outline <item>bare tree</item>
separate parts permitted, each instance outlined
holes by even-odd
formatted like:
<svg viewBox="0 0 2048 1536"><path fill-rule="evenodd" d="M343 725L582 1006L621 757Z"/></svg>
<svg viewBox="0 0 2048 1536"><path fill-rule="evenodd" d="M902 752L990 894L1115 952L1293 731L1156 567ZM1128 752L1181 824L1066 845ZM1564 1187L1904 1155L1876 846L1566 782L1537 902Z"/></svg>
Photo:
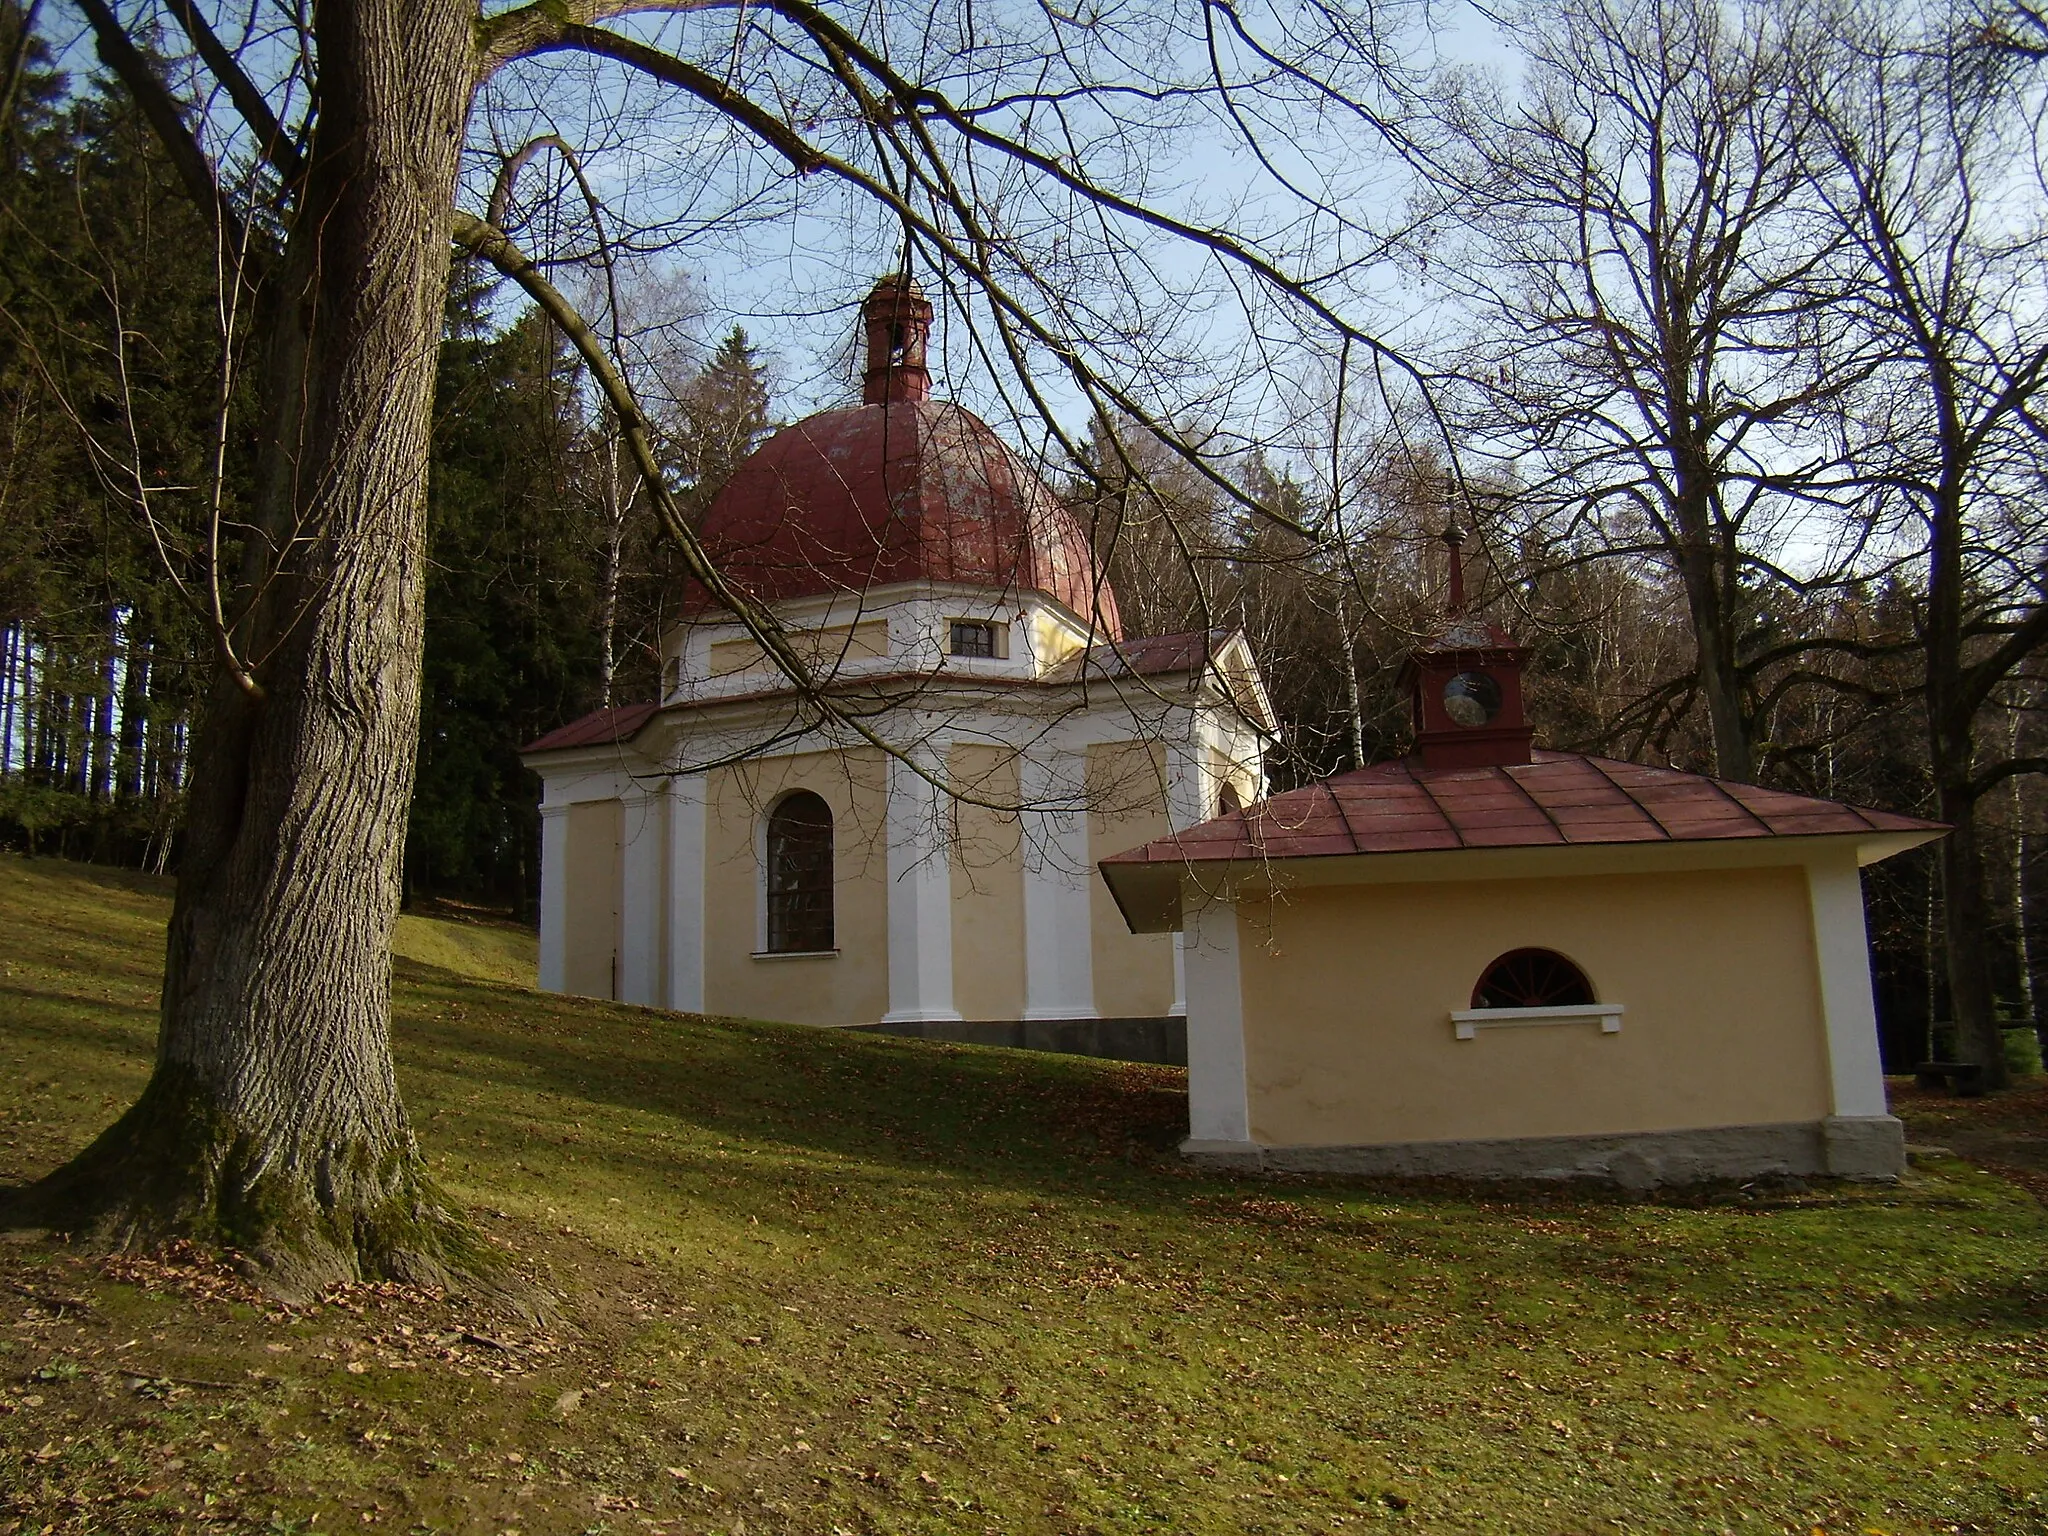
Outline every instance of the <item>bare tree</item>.
<svg viewBox="0 0 2048 1536"><path fill-rule="evenodd" d="M2014 774L2048 772L2048 759L1995 752L1998 734L1984 729L1995 692L2048 642L2048 521L2040 512L2048 358L2048 212L2029 173L2036 105L2015 89L1988 89L1971 47L1942 15L1924 27L1881 6L1846 5L1834 12L1830 47L1814 50L1802 75L1801 108L1820 129L1828 157L1815 174L1854 243L1859 269L1852 310L1884 364L1848 402L1859 472L1882 493L1882 530L1919 591L1928 759L1939 816L1954 828L1940 846L1947 974L1961 1051L1997 1086L2006 1074L1991 982L1990 917L1979 825L1979 803Z"/></svg>
<svg viewBox="0 0 2048 1536"><path fill-rule="evenodd" d="M520 242L516 172L559 126L561 92L610 144L637 130L702 158L679 169L715 208L650 206L641 232L836 194L961 296L975 350L1068 451L1049 381L1090 409L1154 420L1158 387L1183 377L1219 296L1234 302L1257 336L1315 336L1399 362L1342 308L1379 240L1344 209L1343 189L1266 155L1260 134L1285 134L1317 152L1373 133L1383 64L1370 16L1337 6L1265 15L1174 0L1081 16L1023 6L847 21L804 0L729 6L698 0L541 0L503 10L467 0L322 0L308 11L172 0L120 14L111 0L78 0L102 59L147 116L215 233L228 298L252 317L264 405L255 504L197 599L215 637L217 672L194 749L190 822L169 939L156 1070L137 1105L23 1204L33 1217L117 1242L185 1231L237 1247L284 1290L364 1273L438 1281L489 1265L426 1176L397 1089L388 1045L389 954L419 710L424 491L435 355L452 244L488 261L545 311L577 351L688 573L748 624L813 712L848 738L893 751L872 722L822 688L767 608L722 580L661 473L647 413L603 337ZM1251 147L1235 213L1172 204L1150 161L1192 125ZM167 60L138 42L183 37L187 55ZM1158 260L1164 238L1200 259ZM260 167L243 185L224 178L228 166Z"/></svg>
<svg viewBox="0 0 2048 1536"><path fill-rule="evenodd" d="M1590 533L1607 554L1665 563L1681 583L1696 649L1693 685L1706 706L1717 773L1746 780L1757 771L1758 588L1787 579L1777 561L1831 457L1800 430L1861 363L1821 348L1839 238L1806 176L1809 130L1793 99L1789 64L1798 45L1783 7L1704 0L1599 0L1585 7L1523 7L1505 25L1527 68L1519 96L1470 71L1450 77L1436 112L1440 137L1423 198L1450 230L1421 260L1422 276L1460 301L1473 327L1448 364L1461 385L1465 453L1497 455L1525 482L1514 506L1546 524L1543 541L1584 551Z"/></svg>

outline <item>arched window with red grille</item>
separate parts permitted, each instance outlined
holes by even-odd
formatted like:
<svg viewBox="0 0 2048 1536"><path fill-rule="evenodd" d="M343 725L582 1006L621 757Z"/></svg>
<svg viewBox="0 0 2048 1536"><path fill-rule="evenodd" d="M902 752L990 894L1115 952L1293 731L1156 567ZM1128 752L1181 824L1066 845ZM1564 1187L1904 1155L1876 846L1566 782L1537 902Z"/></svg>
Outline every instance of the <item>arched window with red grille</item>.
<svg viewBox="0 0 2048 1536"><path fill-rule="evenodd" d="M1472 992L1472 1009L1558 1007L1589 1005L1597 1001L1590 981L1575 963L1554 951L1538 948L1520 948L1501 955L1488 966Z"/></svg>

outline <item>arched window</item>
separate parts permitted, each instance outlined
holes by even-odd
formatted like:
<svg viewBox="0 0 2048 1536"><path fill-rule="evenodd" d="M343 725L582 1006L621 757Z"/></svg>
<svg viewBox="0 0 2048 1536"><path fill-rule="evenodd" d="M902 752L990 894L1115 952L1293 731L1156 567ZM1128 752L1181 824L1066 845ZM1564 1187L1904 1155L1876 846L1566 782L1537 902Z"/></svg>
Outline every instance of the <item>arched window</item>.
<svg viewBox="0 0 2048 1536"><path fill-rule="evenodd" d="M1551 950L1527 947L1505 953L1489 965L1472 992L1472 1009L1589 1006L1597 1001L1588 978L1572 961Z"/></svg>
<svg viewBox="0 0 2048 1536"><path fill-rule="evenodd" d="M1242 809L1241 797L1235 785L1226 780L1220 787L1217 794L1217 816L1236 813Z"/></svg>
<svg viewBox="0 0 2048 1536"><path fill-rule="evenodd" d="M805 953L831 950L834 946L833 879L833 824L830 809L817 794L800 790L783 798L772 810L767 823L765 844L766 906L766 951L772 953Z"/></svg>

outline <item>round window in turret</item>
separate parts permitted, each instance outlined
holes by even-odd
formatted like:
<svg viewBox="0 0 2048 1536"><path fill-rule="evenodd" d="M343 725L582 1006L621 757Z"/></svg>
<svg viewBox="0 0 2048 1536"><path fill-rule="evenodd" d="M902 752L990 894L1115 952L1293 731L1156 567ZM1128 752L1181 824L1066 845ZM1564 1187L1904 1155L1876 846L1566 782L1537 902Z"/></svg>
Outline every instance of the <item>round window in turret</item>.
<svg viewBox="0 0 2048 1536"><path fill-rule="evenodd" d="M1456 725L1463 727L1478 727L1486 725L1497 716L1502 706L1502 695L1499 683L1488 673L1467 670L1456 675L1445 684L1442 696L1445 712Z"/></svg>

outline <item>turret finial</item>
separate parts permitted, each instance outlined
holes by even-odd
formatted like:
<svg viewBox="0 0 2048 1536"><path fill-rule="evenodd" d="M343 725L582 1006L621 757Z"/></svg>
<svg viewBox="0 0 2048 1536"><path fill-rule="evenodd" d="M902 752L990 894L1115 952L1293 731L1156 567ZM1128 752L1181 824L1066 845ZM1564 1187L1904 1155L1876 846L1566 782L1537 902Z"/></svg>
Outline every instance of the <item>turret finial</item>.
<svg viewBox="0 0 2048 1536"><path fill-rule="evenodd" d="M1466 605L1462 553L1462 546L1466 536L1464 530L1458 525L1454 508L1451 477L1447 471L1444 482L1444 494L1446 521L1441 537L1449 552L1449 613L1454 618L1464 615Z"/></svg>

